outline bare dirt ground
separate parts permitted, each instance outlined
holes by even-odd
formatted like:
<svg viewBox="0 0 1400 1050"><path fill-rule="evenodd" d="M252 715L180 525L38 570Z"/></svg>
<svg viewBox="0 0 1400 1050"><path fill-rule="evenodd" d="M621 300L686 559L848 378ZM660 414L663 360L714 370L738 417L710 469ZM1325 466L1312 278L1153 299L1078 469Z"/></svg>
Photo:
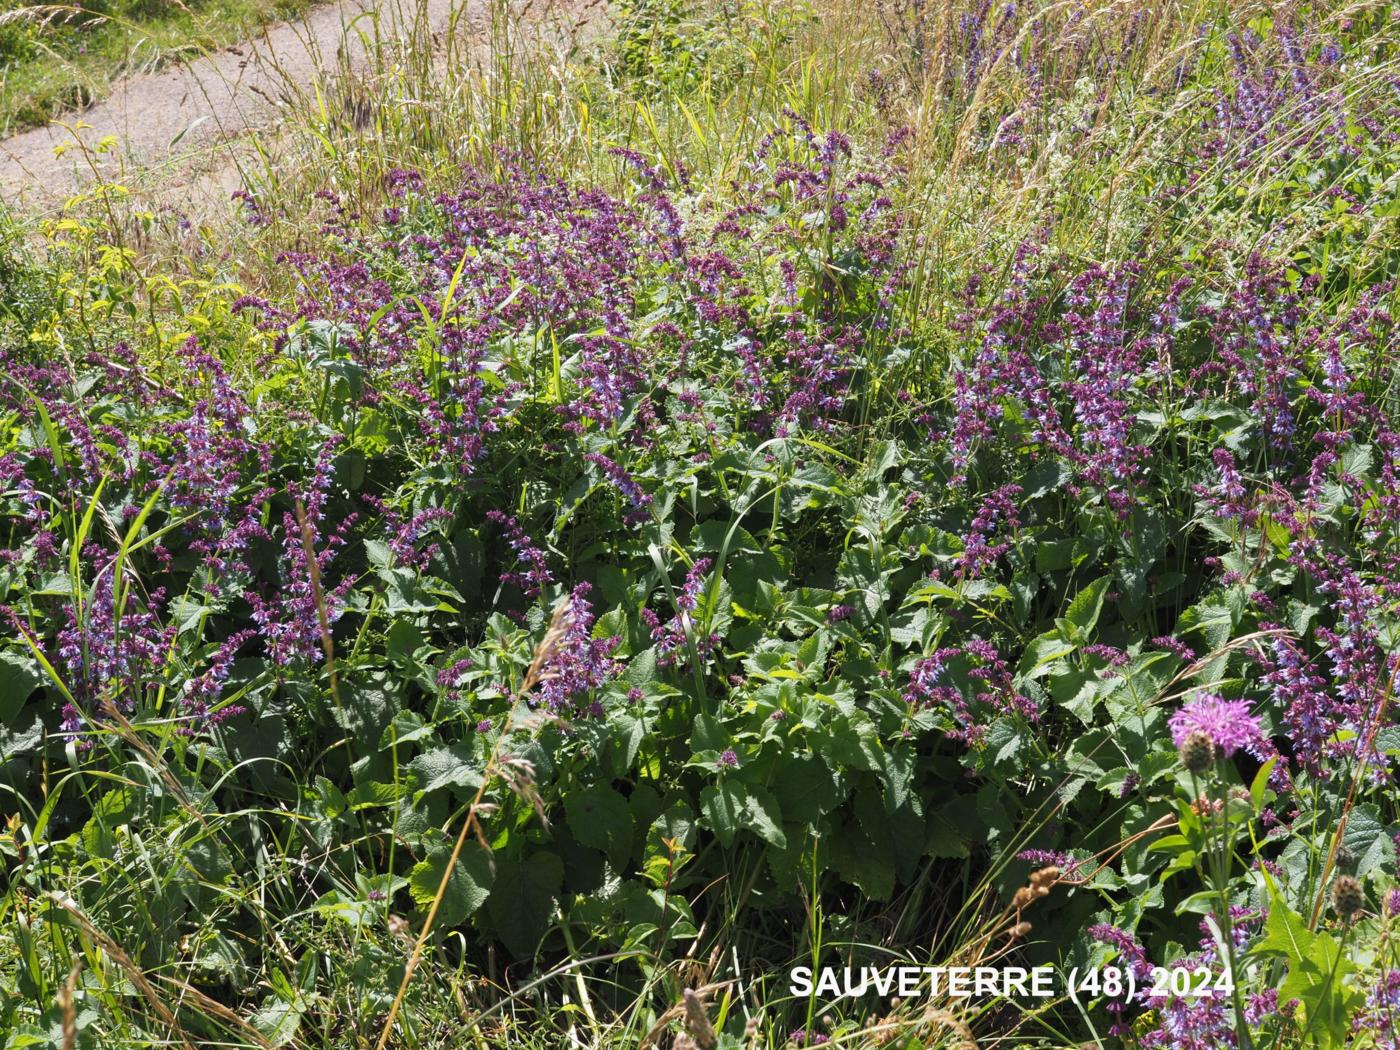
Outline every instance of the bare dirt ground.
<svg viewBox="0 0 1400 1050"><path fill-rule="evenodd" d="M108 99L50 124L0 141L0 200L32 210L48 211L95 181L136 181L159 195L163 190L191 204L196 196L223 198L240 184L239 165L258 143L249 140L271 135L292 100L312 90L325 70L355 69L366 61L372 39L403 38L430 50L443 32L480 34L488 22L490 0L345 0L315 9L304 21L272 25L242 44L162 71L125 80Z"/></svg>

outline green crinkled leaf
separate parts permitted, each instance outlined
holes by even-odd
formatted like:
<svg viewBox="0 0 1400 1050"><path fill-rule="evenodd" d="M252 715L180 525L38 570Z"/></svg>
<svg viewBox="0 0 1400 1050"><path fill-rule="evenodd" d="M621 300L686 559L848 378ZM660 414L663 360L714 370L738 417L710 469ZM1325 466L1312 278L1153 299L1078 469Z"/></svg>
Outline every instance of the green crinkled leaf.
<svg viewBox="0 0 1400 1050"><path fill-rule="evenodd" d="M261 1008L251 1017L251 1023L273 1047L288 1046L297 1040L301 1020L305 1011L305 1005L299 1002L291 1003L279 1000Z"/></svg>
<svg viewBox="0 0 1400 1050"><path fill-rule="evenodd" d="M774 796L764 788L756 785L749 787L744 809L747 827L765 841L779 849L786 848L786 837L782 829L782 817L780 808Z"/></svg>
<svg viewBox="0 0 1400 1050"><path fill-rule="evenodd" d="M1360 993L1344 984L1344 978L1357 968L1350 959L1343 956L1340 944L1329 933L1309 931L1303 918L1274 893L1264 928L1264 937L1253 950L1259 954L1283 956L1287 960L1288 974L1278 991L1281 1003L1295 998L1302 1003L1307 1025L1323 1046L1340 1046L1346 1043L1352 1010L1361 998Z"/></svg>
<svg viewBox="0 0 1400 1050"><path fill-rule="evenodd" d="M613 716L611 724L615 774L619 776L627 774L635 764L638 752L647 734L647 725L644 719L630 712L624 711Z"/></svg>
<svg viewBox="0 0 1400 1050"><path fill-rule="evenodd" d="M744 818L746 793L742 784L731 777L726 777L704 789L701 794L701 808L704 825L712 830L723 847L727 848L732 845L734 838Z"/></svg>
<svg viewBox="0 0 1400 1050"><path fill-rule="evenodd" d="M1094 581L1079 591L1065 612L1063 617L1085 634L1092 630L1097 622L1102 609L1105 594L1112 579L1112 575L1106 575Z"/></svg>
<svg viewBox="0 0 1400 1050"><path fill-rule="evenodd" d="M436 925L447 927L460 925L473 915L489 897L494 881L490 855L478 842L467 841L448 881L436 919ZM433 849L427 858L415 865L409 874L409 890L416 903L426 909L437 894L451 851L450 846L444 842Z"/></svg>
<svg viewBox="0 0 1400 1050"><path fill-rule="evenodd" d="M25 728L21 728L0 724L0 763L5 761L40 748L43 738L43 727L36 715Z"/></svg>
<svg viewBox="0 0 1400 1050"><path fill-rule="evenodd" d="M1343 837L1343 843L1352 853L1355 859L1355 876L1361 878L1378 869L1387 869L1393 866L1395 855L1395 843L1375 804L1356 805L1351 811Z"/></svg>
<svg viewBox="0 0 1400 1050"><path fill-rule="evenodd" d="M719 720L708 714L702 712L696 716L689 742L691 752L710 751L720 751L728 747L730 739L729 735Z"/></svg>
<svg viewBox="0 0 1400 1050"><path fill-rule="evenodd" d="M482 784L482 776L469 746L465 744L436 747L415 758L409 765L409 771L416 778L417 798L421 798L429 792L445 787L462 787L475 790Z"/></svg>
<svg viewBox="0 0 1400 1050"><path fill-rule="evenodd" d="M1181 635L1197 632L1205 639L1205 651L1212 651L1225 645L1231 638L1234 628L1234 615L1228 606L1218 601L1207 601L1191 607L1183 612L1177 623L1177 633Z"/></svg>
<svg viewBox="0 0 1400 1050"><path fill-rule="evenodd" d="M7 650L0 652L0 724L9 724L15 719L28 696L44 683L45 676L32 656Z"/></svg>
<svg viewBox="0 0 1400 1050"><path fill-rule="evenodd" d="M811 826L836 807L843 798L835 776L820 756L815 754L793 755L784 762L782 775L774 779L771 788L787 820Z"/></svg>
<svg viewBox="0 0 1400 1050"><path fill-rule="evenodd" d="M495 929L510 952L520 959L532 957L553 918L556 900L563 880L563 862L557 855L551 852L536 852L523 861L498 859L495 881L486 907Z"/></svg>
<svg viewBox="0 0 1400 1050"><path fill-rule="evenodd" d="M1058 662L1076 651L1076 645L1065 640L1058 631L1050 631L1034 639L1027 647L1016 672L1018 680L1023 681L1033 680L1055 670Z"/></svg>
<svg viewBox="0 0 1400 1050"><path fill-rule="evenodd" d="M633 823L631 811L626 799L606 784L595 784L585 789L566 793L563 801L570 830L579 843L604 851L614 869L620 870L625 866L633 842Z"/></svg>
<svg viewBox="0 0 1400 1050"><path fill-rule="evenodd" d="M964 859L970 855L963 837L955 827L937 813L931 812L928 816L925 829L924 848L925 854L932 858Z"/></svg>
<svg viewBox="0 0 1400 1050"><path fill-rule="evenodd" d="M851 823L827 838L824 843L832 866L843 879L857 887L864 896L876 901L887 900L893 893L896 877L896 871L892 856L883 855L858 824Z"/></svg>

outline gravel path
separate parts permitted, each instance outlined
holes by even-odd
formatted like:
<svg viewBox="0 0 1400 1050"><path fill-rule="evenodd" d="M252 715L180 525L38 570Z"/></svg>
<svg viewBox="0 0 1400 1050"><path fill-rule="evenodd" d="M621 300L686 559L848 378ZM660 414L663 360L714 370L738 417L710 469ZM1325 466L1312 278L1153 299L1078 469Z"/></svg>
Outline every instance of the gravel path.
<svg viewBox="0 0 1400 1050"><path fill-rule="evenodd" d="M103 179L128 178L140 170L178 196L189 193L196 180L222 192L237 184L237 170L225 155L222 167L212 147L273 127L290 100L315 83L319 71L342 64L354 69L366 60L366 37L373 38L376 17L381 38L404 37L429 47L443 30L485 26L491 0L344 0L316 9L303 21L270 26L243 44L119 84L111 97L47 127L31 130L0 142L0 197L7 203L50 209L94 180L93 163ZM77 148L75 138L90 147L114 137L115 146L98 154ZM57 156L54 149L66 144L69 148Z"/></svg>

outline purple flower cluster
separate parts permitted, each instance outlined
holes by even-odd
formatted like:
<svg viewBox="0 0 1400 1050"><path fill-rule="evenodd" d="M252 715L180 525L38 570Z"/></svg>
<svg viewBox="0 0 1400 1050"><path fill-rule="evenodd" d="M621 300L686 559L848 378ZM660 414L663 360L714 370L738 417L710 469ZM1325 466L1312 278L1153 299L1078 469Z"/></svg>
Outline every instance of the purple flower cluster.
<svg viewBox="0 0 1400 1050"><path fill-rule="evenodd" d="M649 627L658 652L658 665L666 667L675 666L689 638L701 657L708 655L721 640L714 633L701 637L696 632L696 624L692 615L697 607L704 580L712 565L712 560L708 557L697 559L688 570L682 587L675 600L676 612L672 619L663 624L652 610L644 608L642 616Z"/></svg>
<svg viewBox="0 0 1400 1050"><path fill-rule="evenodd" d="M244 705L228 704L214 709L231 671L237 653L243 646L257 636L257 630L245 629L233 634L218 647L210 659L207 669L199 676L188 681L180 701L192 723L189 731L210 724L216 724L246 711Z"/></svg>
<svg viewBox="0 0 1400 1050"><path fill-rule="evenodd" d="M326 504L331 486L336 440L329 441L320 450L311 481L304 489L291 485L289 493L296 508L282 513L281 587L270 600L251 588L245 595L273 661L283 666L297 659L315 659L324 649L323 627L327 631L341 618L353 579L348 577L331 587L328 582L330 565L345 545L358 516L352 514L342 519L333 530L326 532Z"/></svg>
<svg viewBox="0 0 1400 1050"><path fill-rule="evenodd" d="M101 714L101 704L110 702L128 713L147 688L158 684L166 666L175 628L162 625L159 614L165 595L160 589L143 598L133 591L137 585L128 572L117 586L116 559L90 543L83 553L100 566L87 596L64 605L65 626L58 632L57 650L71 694L86 708L89 717ZM64 731L77 731L81 719L77 710L65 711Z"/></svg>
<svg viewBox="0 0 1400 1050"><path fill-rule="evenodd" d="M1001 487L984 499L973 519L964 540L964 548L954 564L957 579L976 579L999 558L1006 554L1012 547L1012 538L1021 524L1017 499L1023 491L1019 485L1009 484Z"/></svg>
<svg viewBox="0 0 1400 1050"><path fill-rule="evenodd" d="M1174 713L1169 720L1173 743L1179 748L1192 733L1199 732L1206 734L1222 757L1229 757L1242 748L1259 759L1268 757L1271 747L1262 732L1259 719L1251 713L1249 703L1245 701L1229 701L1212 694L1203 694Z"/></svg>
<svg viewBox="0 0 1400 1050"><path fill-rule="evenodd" d="M547 660L539 687L539 698L557 714L603 716L602 703L587 698L618 672L611 654L620 643L620 637L594 638L592 632L595 617L587 597L592 589L586 582L575 586L568 599L568 614L563 638Z"/></svg>
<svg viewBox="0 0 1400 1050"><path fill-rule="evenodd" d="M942 705L951 716L955 726L946 735L970 746L982 741L986 731L985 714L1012 715L1031 723L1039 722L1040 712L1036 704L1014 688L1010 669L991 644L981 639L972 639L960 647L943 648L916 661L910 673L903 699L913 710ZM975 691L971 701L954 682L949 664L960 655L969 663L964 676Z"/></svg>
<svg viewBox="0 0 1400 1050"><path fill-rule="evenodd" d="M500 511L492 510L487 512L486 518L500 527L516 556L517 564L524 567L521 571L512 570L500 573L501 583L512 583L519 587L525 596L532 599L540 595L543 587L551 585L555 580L548 566L546 555L523 530L516 519Z"/></svg>
<svg viewBox="0 0 1400 1050"><path fill-rule="evenodd" d="M1366 1038L1365 1045L1373 1046L1378 1050L1400 1050L1400 970L1390 969L1384 972L1367 994L1365 1005L1352 1019L1352 1031L1357 1037Z"/></svg>
<svg viewBox="0 0 1400 1050"><path fill-rule="evenodd" d="M612 459L600 453L585 453L584 459L598 468L604 475L628 500L635 510L642 510L651 503L652 497L644 491L626 470Z"/></svg>

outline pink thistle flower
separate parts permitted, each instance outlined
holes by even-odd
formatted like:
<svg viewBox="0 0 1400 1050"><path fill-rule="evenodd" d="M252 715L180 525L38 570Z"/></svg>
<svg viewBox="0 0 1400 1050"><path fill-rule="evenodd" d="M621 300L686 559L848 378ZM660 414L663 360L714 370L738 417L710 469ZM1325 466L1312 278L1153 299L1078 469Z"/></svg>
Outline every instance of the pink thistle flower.
<svg viewBox="0 0 1400 1050"><path fill-rule="evenodd" d="M1201 732L1209 736L1222 756L1228 757L1241 747L1256 756L1268 750L1258 718L1250 713L1249 704L1244 701L1229 701L1212 694L1204 694L1172 715L1169 721L1173 742L1179 748L1192 732Z"/></svg>

